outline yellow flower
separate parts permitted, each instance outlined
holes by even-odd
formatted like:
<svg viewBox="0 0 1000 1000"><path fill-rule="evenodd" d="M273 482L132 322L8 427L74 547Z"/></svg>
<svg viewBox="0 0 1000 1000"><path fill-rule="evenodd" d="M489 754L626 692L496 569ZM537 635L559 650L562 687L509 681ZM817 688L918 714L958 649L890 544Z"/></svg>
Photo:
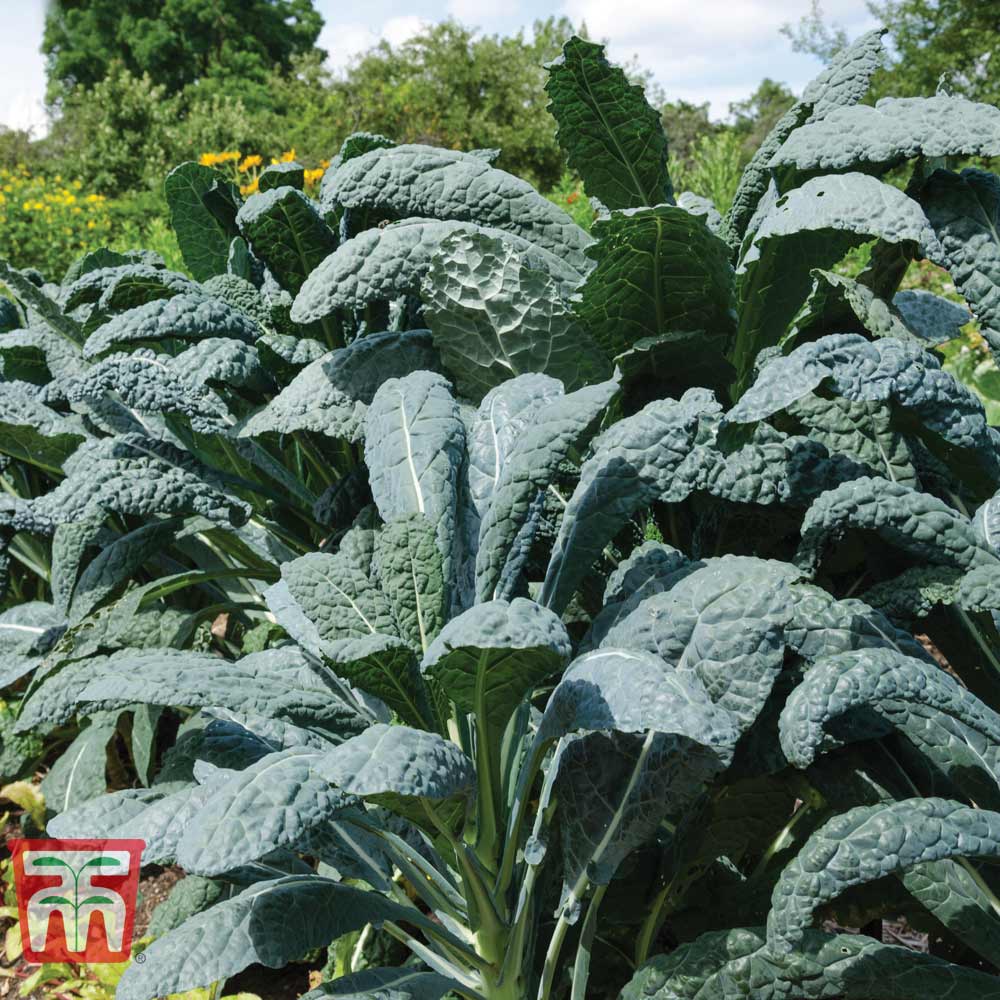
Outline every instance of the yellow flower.
<svg viewBox="0 0 1000 1000"><path fill-rule="evenodd" d="M240 164L238 169L244 173L248 172L252 168L260 166L262 162L262 156L254 154L246 157Z"/></svg>
<svg viewBox="0 0 1000 1000"><path fill-rule="evenodd" d="M296 156L294 148L281 153L280 162L293 162Z"/></svg>
<svg viewBox="0 0 1000 1000"><path fill-rule="evenodd" d="M258 190L259 182L259 178L254 178L250 183L240 186L240 192L244 195L255 194Z"/></svg>
<svg viewBox="0 0 1000 1000"><path fill-rule="evenodd" d="M304 173L304 178L307 185L311 185L319 181L325 172L323 168L317 168L319 169L307 170Z"/></svg>

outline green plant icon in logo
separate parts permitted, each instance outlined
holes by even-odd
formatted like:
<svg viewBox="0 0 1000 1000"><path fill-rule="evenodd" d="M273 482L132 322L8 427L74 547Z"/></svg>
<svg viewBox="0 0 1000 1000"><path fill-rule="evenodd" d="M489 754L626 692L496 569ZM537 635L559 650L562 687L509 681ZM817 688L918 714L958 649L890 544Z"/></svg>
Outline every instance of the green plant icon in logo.
<svg viewBox="0 0 1000 1000"><path fill-rule="evenodd" d="M119 859L106 855L100 855L88 860L77 869L66 861L54 856L42 856L33 860L34 865L40 867L57 867L67 869L73 880L73 899L60 895L48 895L39 900L39 905L59 905L71 907L73 913L73 952L82 951L79 940L80 909L87 906L114 906L114 900L107 896L97 895L90 895L80 900L79 879L86 869L97 868L120 867L121 863Z"/></svg>

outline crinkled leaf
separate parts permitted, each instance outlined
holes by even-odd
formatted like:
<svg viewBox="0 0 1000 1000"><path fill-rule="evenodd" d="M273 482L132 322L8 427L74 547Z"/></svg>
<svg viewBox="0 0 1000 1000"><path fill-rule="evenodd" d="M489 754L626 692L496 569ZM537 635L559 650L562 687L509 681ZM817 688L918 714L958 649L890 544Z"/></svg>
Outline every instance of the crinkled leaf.
<svg viewBox="0 0 1000 1000"><path fill-rule="evenodd" d="M43 657L59 639L65 629L65 619L61 610L53 605L38 601L27 601L0 612L0 687L6 687L32 671L41 663Z"/></svg>
<svg viewBox="0 0 1000 1000"><path fill-rule="evenodd" d="M565 627L555 614L529 600L517 597L513 601L495 600L476 605L450 621L427 651L421 664L421 672L435 680L459 708L501 730L523 698L545 679L557 671L569 658L571 647Z"/></svg>
<svg viewBox="0 0 1000 1000"><path fill-rule="evenodd" d="M622 353L644 338L657 337L671 330L708 330L727 333L734 328L733 273L726 244L710 230L702 219L677 206L661 205L653 208L631 209L612 213L608 218L595 221L592 231L597 242L588 250L588 256L597 263L582 287L578 314L584 326L610 358Z"/></svg>
<svg viewBox="0 0 1000 1000"><path fill-rule="evenodd" d="M381 517L387 522L411 513L424 514L435 528L438 545L443 557L446 582L451 580L451 564L455 538L460 475L465 459L465 428L447 382L441 375L424 371L385 381L376 391L365 418L365 456L373 496Z"/></svg>
<svg viewBox="0 0 1000 1000"><path fill-rule="evenodd" d="M476 567L476 592L479 600L487 600L502 593L509 594L517 583L532 540L535 524L531 512L538 496L554 479L561 463L567 459L573 449L585 447L619 388L616 379L585 388L530 409L530 421L510 444L498 470L492 499L481 522ZM507 442L498 440L495 455L508 447Z"/></svg>
<svg viewBox="0 0 1000 1000"><path fill-rule="evenodd" d="M453 374L458 392L478 402L491 389L515 375L536 372L558 378L570 390L608 376L609 362L578 323L569 299L562 296L554 279L545 271L532 266L509 238L458 230L442 240L421 285L425 316L447 370Z"/></svg>
<svg viewBox="0 0 1000 1000"><path fill-rule="evenodd" d="M820 121L811 122L792 132L771 161L771 167L794 166L798 171L830 173L861 169L878 173L914 157L1000 156L1000 110L990 105L973 102L961 97L940 94L933 97L883 98L873 106L859 104L831 109Z"/></svg>
<svg viewBox="0 0 1000 1000"><path fill-rule="evenodd" d="M537 732L538 741L546 741L577 732L613 731L625 733L667 733L702 744L717 756L719 769L729 763L738 735L728 712L713 704L696 678L683 676L659 657L648 652L608 647L578 656L567 669L550 697Z"/></svg>
<svg viewBox="0 0 1000 1000"><path fill-rule="evenodd" d="M185 453L169 444L135 435L123 435L116 438L96 439L84 443L65 464L66 479L32 503L38 514L50 516L60 522L78 519L96 507L125 514L147 515L159 513L197 513L217 523L237 525L244 523L250 515L249 505L227 491L214 474Z"/></svg>
<svg viewBox="0 0 1000 1000"><path fill-rule="evenodd" d="M80 344L83 340L83 332L78 322L66 314L58 303L4 259L0 257L0 283L6 285L14 296L35 312L54 332L73 344Z"/></svg>
<svg viewBox="0 0 1000 1000"><path fill-rule="evenodd" d="M689 390L681 400L660 400L647 405L642 411L615 424L594 443L592 456L582 466L579 482L569 502L553 549L539 602L558 611L565 608L578 584L605 547L636 509L654 499L683 500L690 489L690 479L676 474L695 446L703 414L715 413L720 407L705 390Z"/></svg>
<svg viewBox="0 0 1000 1000"><path fill-rule="evenodd" d="M489 391L480 404L469 428L468 439L469 464L468 471L470 490L479 514L484 513L493 494L508 456L521 435L531 424L534 413L563 394L563 387L558 381L544 375L528 374L517 376L504 382Z"/></svg>
<svg viewBox="0 0 1000 1000"><path fill-rule="evenodd" d="M582 176L588 195L596 197L610 209L636 208L671 201L672 191L666 165L667 145L660 114L647 103L642 86L630 83L623 70L606 61L603 45L574 36L563 45L561 56L547 66L549 75L546 90L551 102L548 109L558 123L557 138L565 153L570 167Z"/></svg>
<svg viewBox="0 0 1000 1000"><path fill-rule="evenodd" d="M390 378L398 378L419 370L435 370L439 365L438 356L427 331L413 330L402 333L387 332L360 338L347 347L333 351L310 363L267 405L249 418L239 431L240 437L254 437L267 433L285 434L303 430L354 440L361 439L367 408L381 384Z"/></svg>
<svg viewBox="0 0 1000 1000"><path fill-rule="evenodd" d="M808 510L802 524L801 539L796 560L802 567L816 567L828 546L850 529L872 531L889 544L926 563L965 569L980 565L993 565L996 557L980 545L970 523L937 497L878 477L863 477L843 484L822 494Z"/></svg>
<svg viewBox="0 0 1000 1000"><path fill-rule="evenodd" d="M408 800L428 799L434 802L472 795L476 787L476 772L471 760L453 743L438 734L402 726L375 724L364 732L332 749L315 763L314 768L317 774L346 792L393 808Z"/></svg>
<svg viewBox="0 0 1000 1000"><path fill-rule="evenodd" d="M91 667L92 679L77 692L74 703L108 707L125 707L134 703L204 707L218 706L238 712L247 712L288 721L307 727L314 726L343 733L357 732L366 722L356 709L342 700L309 668L297 650L284 648L252 654L232 664L210 654L165 649L142 652L126 651L109 658L99 671ZM44 694L44 688L30 700Z"/></svg>
<svg viewBox="0 0 1000 1000"><path fill-rule="evenodd" d="M310 323L334 314L337 309L358 310L373 302L419 293L421 283L441 242L455 232L481 233L488 237L506 239L524 256L529 266L550 275L564 294L570 294L582 279L582 271L541 247L499 229L478 226L473 223L415 218L368 230L345 242L312 272L295 299L290 318L297 323Z"/></svg>
<svg viewBox="0 0 1000 1000"><path fill-rule="evenodd" d="M218 785L214 794L198 811L180 838L177 850L177 862L188 872L201 875L216 875L256 860L277 849L294 847L304 835L351 801L327 783L314 768L323 758L314 752L295 748L270 755Z"/></svg>
<svg viewBox="0 0 1000 1000"><path fill-rule="evenodd" d="M900 291L893 297L893 303L911 330L933 346L957 338L961 332L961 328L970 321L969 311L959 304L928 291L919 289ZM947 238L939 231L946 254L950 256ZM931 223L935 225L933 210L930 216Z"/></svg>
<svg viewBox="0 0 1000 1000"><path fill-rule="evenodd" d="M446 592L441 553L437 546L435 529L426 517L418 513L398 518L387 525L376 535L374 566L380 585L390 601L399 634L407 638L414 649L425 652L444 624Z"/></svg>
<svg viewBox="0 0 1000 1000"><path fill-rule="evenodd" d="M371 997L381 995L383 991L394 998L398 996L407 1000L439 1000L459 986L456 982L436 973L417 971L405 967L401 968L373 968L350 974L325 983L303 995L302 1000L323 1000L329 996L346 1000L366 1000Z"/></svg>
<svg viewBox="0 0 1000 1000"><path fill-rule="evenodd" d="M235 224L229 225L206 206L206 195L222 180L221 175L211 168L187 161L170 172L164 182L164 189L171 215L171 223L187 267L196 280L203 281L216 274L226 273L231 238L236 235Z"/></svg>
<svg viewBox="0 0 1000 1000"><path fill-rule="evenodd" d="M605 588L601 611L595 616L584 643L585 649L601 645L608 632L649 597L669 589L678 581L702 564L692 561L677 549L660 542L647 541L633 551L629 557L621 562L609 576Z"/></svg>
<svg viewBox="0 0 1000 1000"><path fill-rule="evenodd" d="M779 723L781 745L788 762L801 769L810 766L816 755L838 744L824 732L830 721L862 712L872 713L902 733L961 788L965 788L982 807L1000 806L1000 717L940 668L883 648L838 654L819 661L790 695L782 711ZM864 726L854 732L864 738Z"/></svg>
<svg viewBox="0 0 1000 1000"><path fill-rule="evenodd" d="M757 1000L781 1000L792 996L806 1000L917 1000L938 994L968 1000L998 996L994 976L903 946L887 945L864 935L806 930L794 952L780 957L770 953L763 927L708 932L668 954L655 957L638 970L620 995L622 1000L743 1000L751 995Z"/></svg>
<svg viewBox="0 0 1000 1000"><path fill-rule="evenodd" d="M68 458L87 437L86 427L78 415L62 415L38 399L35 387L27 383L3 380L0 384L0 452L49 472L59 474Z"/></svg>
<svg viewBox="0 0 1000 1000"><path fill-rule="evenodd" d="M252 246L254 254L266 264L285 288L296 294L312 271L336 248L337 239L306 196L283 177L280 182L283 186L264 188L245 202L237 214L236 221L242 233Z"/></svg>
<svg viewBox="0 0 1000 1000"><path fill-rule="evenodd" d="M377 925L386 920L420 924L431 923L414 909L395 903L378 894L310 874L257 883L234 898L217 904L153 943L143 953L146 961L129 966L115 991L117 1000L147 1000L207 985L226 978L255 963L278 969L315 948L325 946L337 937L371 923Z"/></svg>
<svg viewBox="0 0 1000 1000"><path fill-rule="evenodd" d="M954 857L993 858L1000 856L1000 814L974 808L940 798L907 799L885 805L858 806L822 824L784 868L774 888L767 926L767 945L775 955L788 955L803 939L804 933L811 924L814 910L851 888L903 871L923 862Z"/></svg>
<svg viewBox="0 0 1000 1000"><path fill-rule="evenodd" d="M341 165L322 192L322 207L327 212L336 206L376 208L396 218L418 217L467 221L508 231L577 263L591 238L564 212L539 194L527 182L494 167L480 157L453 150L419 145L405 145L372 150Z"/></svg>
<svg viewBox="0 0 1000 1000"><path fill-rule="evenodd" d="M283 582L295 606L315 628L317 639L327 642L343 639L361 638L378 633L394 635L397 631L390 601L368 574L353 564L344 554L311 553L284 564L281 569ZM291 634L295 637L297 631L293 623Z"/></svg>
<svg viewBox="0 0 1000 1000"><path fill-rule="evenodd" d="M156 906L149 924L147 932L150 937L157 938L181 925L189 918L207 909L223 897L225 890L223 885L218 881L194 875L187 875L178 882L174 884L166 898Z"/></svg>
<svg viewBox="0 0 1000 1000"><path fill-rule="evenodd" d="M53 764L40 786L45 798L47 809L58 812L73 808L104 793L107 788L107 748L116 731L118 712L99 712L92 715L87 725Z"/></svg>
<svg viewBox="0 0 1000 1000"><path fill-rule="evenodd" d="M199 341L214 337L229 337L251 343L262 333L255 323L244 314L219 299L210 298L200 294L179 294L171 298L157 300L116 315L92 332L83 347L84 358L94 358L118 345L150 342L155 343L168 338L193 341Z"/></svg>
<svg viewBox="0 0 1000 1000"><path fill-rule="evenodd" d="M741 391L747 387L759 351L778 342L806 298L811 285L811 269L833 267L849 249L877 237L888 243L915 242L925 254L940 260L941 245L918 204L901 191L864 174L852 173L814 178L780 198L761 223L740 262L736 281L739 306L739 323L732 358L740 378Z"/></svg>
<svg viewBox="0 0 1000 1000"><path fill-rule="evenodd" d="M959 174L935 170L922 189L920 199L929 220L943 245L944 263L981 326L983 334L996 357L1000 355L1000 177L985 171L969 168ZM1000 153L1000 121L997 131L998 153Z"/></svg>
<svg viewBox="0 0 1000 1000"><path fill-rule="evenodd" d="M727 710L741 731L747 731L761 711L784 664L786 648L785 630L793 616L794 602L789 586L795 570L785 564L736 555L713 560L680 579L668 590L650 596L606 633L604 645L649 651L675 666L679 675L693 673L714 703Z"/></svg>

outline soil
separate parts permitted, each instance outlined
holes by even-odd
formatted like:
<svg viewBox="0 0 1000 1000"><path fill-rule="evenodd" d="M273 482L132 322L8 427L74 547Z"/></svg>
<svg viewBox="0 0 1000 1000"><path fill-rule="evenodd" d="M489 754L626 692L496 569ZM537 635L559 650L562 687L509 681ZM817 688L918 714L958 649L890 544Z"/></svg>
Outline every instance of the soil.
<svg viewBox="0 0 1000 1000"><path fill-rule="evenodd" d="M143 937L149 925L154 910L167 896L172 888L184 875L183 871L175 866L164 868L157 866L150 866L142 870L139 885L134 931L134 939Z"/></svg>

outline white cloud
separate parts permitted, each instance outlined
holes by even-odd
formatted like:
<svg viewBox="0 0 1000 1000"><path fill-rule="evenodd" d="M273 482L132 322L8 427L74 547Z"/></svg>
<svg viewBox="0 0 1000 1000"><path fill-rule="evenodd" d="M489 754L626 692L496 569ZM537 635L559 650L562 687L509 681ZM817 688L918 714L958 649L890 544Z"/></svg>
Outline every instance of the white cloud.
<svg viewBox="0 0 1000 1000"><path fill-rule="evenodd" d="M348 65L352 59L378 44L383 38L394 46L398 46L426 27L427 22L415 15L403 15L389 18L378 28L359 22L326 23L317 44L328 52L330 65L339 69Z"/></svg>
<svg viewBox="0 0 1000 1000"><path fill-rule="evenodd" d="M508 20L521 14L521 4L515 0L505 3L502 8L495 0L448 0L447 9L448 15L454 17L465 24L475 26L502 17Z"/></svg>
<svg viewBox="0 0 1000 1000"><path fill-rule="evenodd" d="M400 45L427 27L427 22L416 15L405 15L391 18L384 23L381 34L393 47Z"/></svg>
<svg viewBox="0 0 1000 1000"><path fill-rule="evenodd" d="M49 125L44 107L42 91L38 90L33 92L23 91L16 92L7 100L5 109L0 117L0 122L12 129L30 130L35 138L39 138L47 134Z"/></svg>
<svg viewBox="0 0 1000 1000"><path fill-rule="evenodd" d="M701 4L683 0L631 0L626 4L610 4L605 0L563 0L562 12L577 25L585 21L590 37L609 40L609 57L619 62L635 58L641 67L650 70L670 99L682 98L697 103L709 100L715 118L726 114L729 102L749 95L764 76L776 78L799 90L821 67L814 58L792 53L789 41L780 34L781 25L795 22L810 10L810 0L787 0L779 5L770 0L710 0ZM846 27L851 37L873 24L863 0L824 0L823 9L828 20Z"/></svg>

